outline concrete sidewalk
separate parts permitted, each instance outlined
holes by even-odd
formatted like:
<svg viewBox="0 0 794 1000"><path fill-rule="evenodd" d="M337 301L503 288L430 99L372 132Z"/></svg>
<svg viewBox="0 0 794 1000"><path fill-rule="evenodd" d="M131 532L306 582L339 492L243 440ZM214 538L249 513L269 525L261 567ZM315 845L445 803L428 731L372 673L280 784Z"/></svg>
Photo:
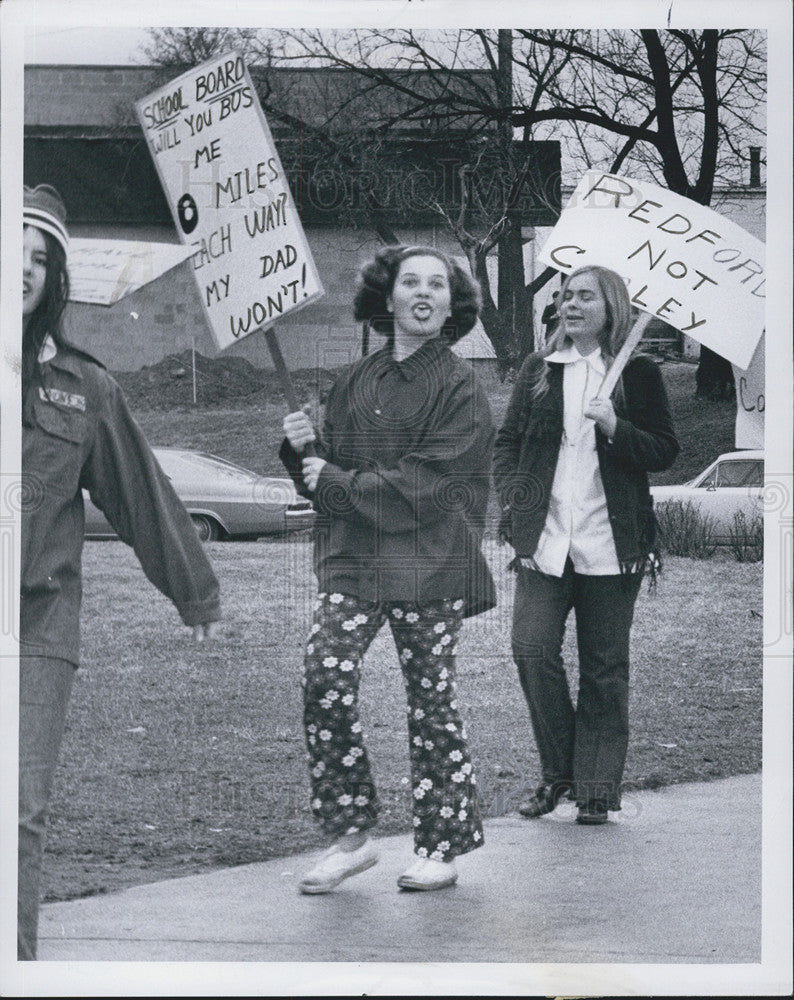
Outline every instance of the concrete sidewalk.
<svg viewBox="0 0 794 1000"><path fill-rule="evenodd" d="M399 892L395 880L411 860L410 836L381 838L379 864L324 896L301 896L295 886L315 855L301 855L142 886L121 892L42 907L39 952L40 960L341 962L702 963L755 963L761 961L761 776L754 775L626 794L623 809L604 827L583 827L573 822L574 806L562 804L553 815L529 822L515 815L487 821L484 847L458 860L459 883L451 889L428 893Z"/></svg>

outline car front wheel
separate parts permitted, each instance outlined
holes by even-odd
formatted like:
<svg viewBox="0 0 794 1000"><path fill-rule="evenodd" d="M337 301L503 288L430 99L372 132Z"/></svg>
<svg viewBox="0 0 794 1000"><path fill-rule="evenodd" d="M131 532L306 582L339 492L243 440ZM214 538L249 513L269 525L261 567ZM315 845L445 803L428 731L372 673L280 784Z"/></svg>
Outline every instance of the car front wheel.
<svg viewBox="0 0 794 1000"><path fill-rule="evenodd" d="M201 541L203 542L216 541L219 537L219 527L216 521L206 515L198 514L192 514L191 518Z"/></svg>

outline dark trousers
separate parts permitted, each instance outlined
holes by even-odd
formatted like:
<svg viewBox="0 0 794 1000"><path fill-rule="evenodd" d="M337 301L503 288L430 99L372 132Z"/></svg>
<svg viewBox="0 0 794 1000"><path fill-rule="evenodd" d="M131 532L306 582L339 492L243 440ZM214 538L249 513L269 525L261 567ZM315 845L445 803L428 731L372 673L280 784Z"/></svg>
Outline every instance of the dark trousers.
<svg viewBox="0 0 794 1000"><path fill-rule="evenodd" d="M32 960L36 958L41 868L48 806L75 669L70 662L52 658L21 656L20 661L19 726L18 881L18 960Z"/></svg>
<svg viewBox="0 0 794 1000"><path fill-rule="evenodd" d="M513 653L529 708L545 784L572 785L578 806L597 801L614 810L620 809L620 789L628 743L629 635L642 574L597 576L576 574L569 559L562 577L556 578L518 565L512 636ZM579 687L576 707L572 702L561 653L566 620L572 608L575 612L579 661Z"/></svg>

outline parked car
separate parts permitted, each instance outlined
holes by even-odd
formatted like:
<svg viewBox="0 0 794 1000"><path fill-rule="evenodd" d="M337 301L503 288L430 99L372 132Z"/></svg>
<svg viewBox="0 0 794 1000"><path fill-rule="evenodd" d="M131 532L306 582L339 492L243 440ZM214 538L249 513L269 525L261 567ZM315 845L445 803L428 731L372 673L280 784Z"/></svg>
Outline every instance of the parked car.
<svg viewBox="0 0 794 1000"><path fill-rule="evenodd" d="M290 479L265 477L210 454L178 448L152 448L155 455L188 511L202 541L253 538L268 534L279 534L309 527L313 523L315 512L310 501L299 497ZM91 539L112 538L117 534L84 491L86 514L85 536Z"/></svg>
<svg viewBox="0 0 794 1000"><path fill-rule="evenodd" d="M692 503L702 516L707 515L713 522L714 535L713 541L718 544L728 544L736 513L743 511L748 528L754 519L763 515L764 454L763 450L745 450L722 454L700 474L684 484L652 486L651 491L657 512L671 502Z"/></svg>

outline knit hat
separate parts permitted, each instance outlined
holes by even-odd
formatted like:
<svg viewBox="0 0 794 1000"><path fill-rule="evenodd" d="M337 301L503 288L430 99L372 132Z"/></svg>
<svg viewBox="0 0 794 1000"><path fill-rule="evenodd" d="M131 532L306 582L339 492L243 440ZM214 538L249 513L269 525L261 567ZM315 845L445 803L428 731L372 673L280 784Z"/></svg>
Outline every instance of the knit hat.
<svg viewBox="0 0 794 1000"><path fill-rule="evenodd" d="M33 226L48 233L55 238L62 247L65 253L68 253L69 236L66 227L66 209L59 193L53 186L42 184L34 188L24 185L23 210L23 218L24 224Z"/></svg>

